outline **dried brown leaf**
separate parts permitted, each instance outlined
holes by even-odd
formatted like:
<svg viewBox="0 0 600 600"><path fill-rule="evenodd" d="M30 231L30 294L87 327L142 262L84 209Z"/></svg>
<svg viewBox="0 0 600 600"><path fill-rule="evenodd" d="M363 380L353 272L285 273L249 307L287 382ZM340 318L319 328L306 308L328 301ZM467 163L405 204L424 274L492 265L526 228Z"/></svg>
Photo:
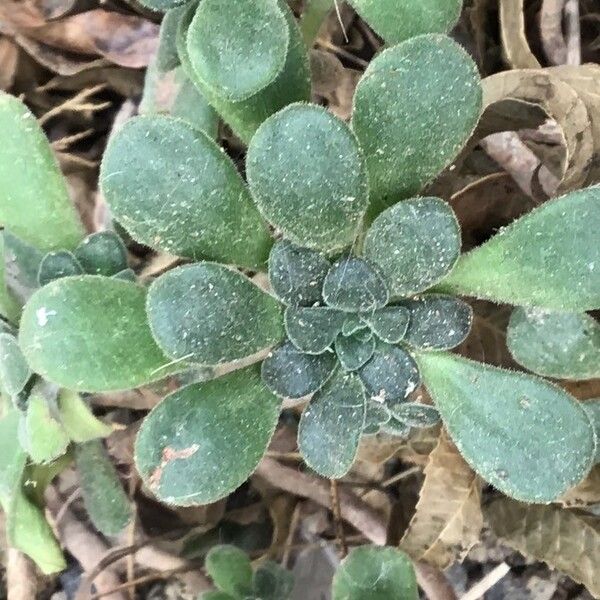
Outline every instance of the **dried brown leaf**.
<svg viewBox="0 0 600 600"><path fill-rule="evenodd" d="M442 569L447 567L457 560L462 560L470 548L478 541L483 523L481 508L481 483L477 476L467 464L443 431L437 446L430 455L428 464L425 468L425 479L415 513L399 546L415 560L424 561Z"/></svg>
<svg viewBox="0 0 600 600"><path fill-rule="evenodd" d="M7 37L0 37L0 90L8 91L12 87L16 73L18 62L18 56L19 52L18 47L12 40Z"/></svg>
<svg viewBox="0 0 600 600"><path fill-rule="evenodd" d="M564 572L576 581L583 584L594 597L600 597L600 518L584 514L576 510L567 510L554 505L528 505L505 498L499 498L485 508L484 513L494 532L508 545L527 556L546 563L552 567Z"/></svg>
<svg viewBox="0 0 600 600"><path fill-rule="evenodd" d="M584 381L567 381L563 380L558 382L564 389L580 400L587 400L600 398L600 379L595 379Z"/></svg>
<svg viewBox="0 0 600 600"><path fill-rule="evenodd" d="M375 436L363 436L360 443L357 456L357 460L377 465L383 463L393 457L404 444L402 440L396 437L390 436L383 434L379 434Z"/></svg>
<svg viewBox="0 0 600 600"><path fill-rule="evenodd" d="M542 44L545 53L548 59L552 64L558 65L565 64L567 57L567 48L562 30L563 13L565 0L543 0L540 15L540 28Z"/></svg>
<svg viewBox="0 0 600 600"><path fill-rule="evenodd" d="M541 67L539 62L531 50L526 37L525 28L524 0L500 0L500 13L501 33L504 52L507 60L512 67L516 69L537 69Z"/></svg>

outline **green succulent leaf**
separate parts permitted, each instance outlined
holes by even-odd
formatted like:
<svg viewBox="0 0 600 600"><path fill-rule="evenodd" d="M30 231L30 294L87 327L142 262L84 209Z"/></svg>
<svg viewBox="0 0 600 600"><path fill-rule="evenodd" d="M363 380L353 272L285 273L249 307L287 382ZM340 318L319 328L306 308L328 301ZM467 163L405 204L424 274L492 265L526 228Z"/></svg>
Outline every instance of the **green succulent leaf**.
<svg viewBox="0 0 600 600"><path fill-rule="evenodd" d="M291 572L274 562L269 560L261 564L256 570L253 577L253 592L256 597L262 600L288 600L293 590L294 584L294 578Z"/></svg>
<svg viewBox="0 0 600 600"><path fill-rule="evenodd" d="M597 233L600 229L600 185L571 193L543 204L502 230L489 241L461 257L450 276L439 286L441 291L478 297L522 306L539 307L560 311L582 311L600 308L600 278L597 274L600 264L600 246L597 242Z"/></svg>
<svg viewBox="0 0 600 600"><path fill-rule="evenodd" d="M15 410L8 410L0 419L0 503L4 511L7 512L12 497L16 489L20 487L21 480L27 461L27 457L25 452L19 442L18 435L19 424L21 415Z"/></svg>
<svg viewBox="0 0 600 600"><path fill-rule="evenodd" d="M456 347L465 340L469 333L473 319L473 311L470 305L456 297L437 294L427 294L403 302L410 312L410 321L404 341L411 346L423 350L446 350Z"/></svg>
<svg viewBox="0 0 600 600"><path fill-rule="evenodd" d="M137 279L136 273L130 268L128 268L118 272L112 276L113 278L126 281L136 283Z"/></svg>
<svg viewBox="0 0 600 600"><path fill-rule="evenodd" d="M507 343L512 356L518 363L537 374L549 377L565 379L582 380L600 377L600 324L592 317L584 313L562 313L533 308L529 309L520 307L513 310L507 331Z"/></svg>
<svg viewBox="0 0 600 600"><path fill-rule="evenodd" d="M43 258L40 264L37 278L39 286L44 286L53 281L64 277L71 276L80 275L84 273L84 269L72 252L63 250L48 252Z"/></svg>
<svg viewBox="0 0 600 600"><path fill-rule="evenodd" d="M180 22L186 11L185 0L178 6L174 6L166 11L161 24L159 36L159 44L157 52L155 65L159 72L165 73L176 68L180 65L176 41L177 32Z"/></svg>
<svg viewBox="0 0 600 600"><path fill-rule="evenodd" d="M328 305L337 309L349 312L374 311L384 306L388 300L388 293L385 282L376 270L364 260L356 257L346 257L336 262L329 271L325 279L323 287L323 298Z"/></svg>
<svg viewBox="0 0 600 600"><path fill-rule="evenodd" d="M348 371L355 371L361 368L366 362L370 360L374 353L376 343L372 336L365 340L360 331L350 336L338 335L335 344L335 352L343 368Z"/></svg>
<svg viewBox="0 0 600 600"><path fill-rule="evenodd" d="M438 409L451 437L463 456L476 472L502 492L518 500L539 503L551 502L582 480L591 467L595 452L595 436L588 418L580 403L560 388L535 376L505 370L467 360L454 354L440 353L424 353L417 356L424 382Z"/></svg>
<svg viewBox="0 0 600 600"><path fill-rule="evenodd" d="M393 599L412 600L419 600L416 578L413 566L408 556L399 550L389 547L362 546L352 550L335 573L332 588L332 600L389 600Z"/></svg>
<svg viewBox="0 0 600 600"><path fill-rule="evenodd" d="M285 312L285 327L288 338L299 350L309 354L321 354L331 346L343 327L345 316L343 312L327 307L289 307Z"/></svg>
<svg viewBox="0 0 600 600"><path fill-rule="evenodd" d="M364 390L358 377L354 374L342 372L339 368L320 391L316 393L301 416L298 432L298 446L304 460L311 468L324 477L339 478L345 475L351 467L357 454L361 433L365 422L366 402Z"/></svg>
<svg viewBox="0 0 600 600"><path fill-rule="evenodd" d="M286 398L297 399L313 393L319 390L331 375L335 365L335 355L330 352L325 352L319 355L310 355L298 350L292 343L286 342L273 350L262 363L262 378L269 389L278 396Z"/></svg>
<svg viewBox="0 0 600 600"><path fill-rule="evenodd" d="M440 420L440 416L438 411L435 407L419 403L412 403L408 402L392 407L391 411L393 416L398 420L412 427L424 428L436 425Z"/></svg>
<svg viewBox="0 0 600 600"><path fill-rule="evenodd" d="M82 443L90 441L99 438L106 437L111 434L113 430L111 426L104 423L95 417L89 407L79 394L70 390L64 389L59 391L57 402L60 420L65 431L71 440L75 442Z"/></svg>
<svg viewBox="0 0 600 600"><path fill-rule="evenodd" d="M77 247L74 252L75 258L88 274L111 276L128 268L127 250L122 240L115 232L109 231L102 231L87 236Z"/></svg>
<svg viewBox="0 0 600 600"><path fill-rule="evenodd" d="M6 253L5 238L4 231L0 231L0 315L12 323L17 323L21 312L21 308L13 294L10 290L7 283L7 268L8 258Z"/></svg>
<svg viewBox="0 0 600 600"><path fill-rule="evenodd" d="M280 402L262 382L258 366L252 366L208 382L191 384L167 396L144 420L136 441L135 458L138 470L151 491L163 502L184 506L210 503L227 496L238 487L252 474L266 450L278 420Z"/></svg>
<svg viewBox="0 0 600 600"><path fill-rule="evenodd" d="M358 315L350 313L346 315L342 328L342 334L346 336L350 336L357 332L362 331L368 328L370 325L366 322Z"/></svg>
<svg viewBox="0 0 600 600"><path fill-rule="evenodd" d="M89 392L129 389L163 378L173 372L173 368L166 364L167 360L154 341L146 319L145 304L146 292L142 287L125 281L97 276L86 275L57 280L38 290L24 308L19 335L19 344L32 369L50 381L70 389Z"/></svg>
<svg viewBox="0 0 600 600"><path fill-rule="evenodd" d="M252 195L262 215L292 240L301 245L324 251L331 251L345 247L354 241L368 204L368 186L365 162L356 138L345 123L321 107L305 104L294 104L272 116L261 125L250 143L247 158L247 174Z"/></svg>
<svg viewBox="0 0 600 600"><path fill-rule="evenodd" d="M8 333L0 333L0 387L10 396L14 396L18 394L22 391L32 375L32 372L28 364L23 355L15 337Z"/></svg>
<svg viewBox="0 0 600 600"><path fill-rule="evenodd" d="M201 92L187 76L182 68L178 68L175 73L175 78L179 86L179 90L173 101L172 105L169 112L172 116L183 120L190 124L194 128L204 132L213 140L217 137L219 125L219 118L217 114Z"/></svg>
<svg viewBox="0 0 600 600"><path fill-rule="evenodd" d="M417 365L412 357L403 348L380 342L377 346L372 358L358 372L369 397L390 407L399 402L403 402L409 394L417 388L420 383L420 377Z"/></svg>
<svg viewBox="0 0 600 600"><path fill-rule="evenodd" d="M207 572L217 587L222 591L233 596L235 598L244 598L251 595L253 587L252 584L253 574L250 560L244 551L232 545L220 545L211 549L206 557L205 566Z"/></svg>
<svg viewBox="0 0 600 600"><path fill-rule="evenodd" d="M135 117L129 121L111 138L103 159L100 178L103 191L115 217L136 240L168 253L195 259L205 258L254 268L264 265L272 242L265 225L253 204L246 186L232 162L209 137L181 120L161 115Z"/></svg>
<svg viewBox="0 0 600 600"><path fill-rule="evenodd" d="M115 536L123 530L131 520L133 514L130 502L124 491L117 472L101 441L93 440L76 446L75 456L85 508L94 526L104 535Z"/></svg>
<svg viewBox="0 0 600 600"><path fill-rule="evenodd" d="M582 406L588 417L589 418L596 437L596 450L594 463L597 464L600 462L600 398L583 402Z"/></svg>
<svg viewBox="0 0 600 600"><path fill-rule="evenodd" d="M83 229L68 193L67 187L49 143L35 117L20 100L0 91L0 130L4 139L0 151L0 223L12 232L43 251L74 247L83 236Z"/></svg>
<svg viewBox="0 0 600 600"><path fill-rule="evenodd" d="M408 329L410 314L407 308L403 306L388 306L372 312L363 316L363 317L375 335L383 341L391 344L395 344L401 341L404 337Z"/></svg>
<svg viewBox="0 0 600 600"><path fill-rule="evenodd" d="M4 229L0 234L4 241L5 275L5 279L9 292L15 297L19 304L18 308L20 317L20 305L24 304L34 291L39 287L38 280L39 268L44 255L35 247Z"/></svg>
<svg viewBox="0 0 600 600"><path fill-rule="evenodd" d="M376 401L368 400L366 413L365 424L363 431L363 435L374 435L380 432L381 427L390 421L391 415L388 409L382 404Z"/></svg>
<svg viewBox="0 0 600 600"><path fill-rule="evenodd" d="M395 418L392 416L389 421L382 425L381 428L382 432L392 436L403 438L407 438L411 434L412 427L408 424Z"/></svg>
<svg viewBox="0 0 600 600"><path fill-rule="evenodd" d="M274 81L283 69L286 61L290 36L285 17L278 0L249 0L230 4L225 11L221 0L201 0L189 29L188 54L191 64L199 78L220 95L232 101L245 100L261 91Z"/></svg>
<svg viewBox="0 0 600 600"><path fill-rule="evenodd" d="M206 98L244 143L248 144L261 123L270 116L291 103L298 101L308 101L310 97L310 89L309 68L305 46L294 16L286 2L280 0L279 6L286 20L289 36L288 50L285 63L281 72L272 83L256 94L245 100L235 102L220 94L203 80L195 70L190 59L189 51L197 42L193 34L189 29L196 10L196 5L191 3L180 23L177 35L177 45L179 56L188 76L201 91Z"/></svg>
<svg viewBox="0 0 600 600"><path fill-rule="evenodd" d="M313 250L297 246L286 240L275 243L271 251L269 259L269 279L274 292L286 305L297 306L311 306L320 302L323 282L330 268L330 264L323 254Z"/></svg>
<svg viewBox="0 0 600 600"><path fill-rule="evenodd" d="M198 263L177 268L166 273L153 282L148 292L147 309L151 329L158 344L168 356L176 360L186 360L205 365L215 365L241 359L274 345L282 339L284 334L280 303L262 290L241 273L225 266L213 263Z"/></svg>
<svg viewBox="0 0 600 600"><path fill-rule="evenodd" d="M364 246L364 257L377 266L386 281L391 296L406 296L413 295L427 289L445 277L452 269L459 257L461 244L460 228L451 207L441 199L430 197L409 199L392 206L377 217L366 235Z"/></svg>
<svg viewBox="0 0 600 600"><path fill-rule="evenodd" d="M407 0L349 0L357 11L382 38L389 44L399 43L421 34L434 33L446 33L453 27L458 20L462 6L462 0L421 0L417 3Z"/></svg>
<svg viewBox="0 0 600 600"><path fill-rule="evenodd" d="M455 158L473 132L479 119L482 103L482 93L476 65L464 50L450 38L442 35L422 35L384 51L371 62L356 90L352 124L367 158L372 205L370 211L373 216L399 200L415 195Z"/></svg>
<svg viewBox="0 0 600 600"><path fill-rule="evenodd" d="M152 10L163 12L165 12L178 6L184 4L187 0L139 0L140 4Z"/></svg>

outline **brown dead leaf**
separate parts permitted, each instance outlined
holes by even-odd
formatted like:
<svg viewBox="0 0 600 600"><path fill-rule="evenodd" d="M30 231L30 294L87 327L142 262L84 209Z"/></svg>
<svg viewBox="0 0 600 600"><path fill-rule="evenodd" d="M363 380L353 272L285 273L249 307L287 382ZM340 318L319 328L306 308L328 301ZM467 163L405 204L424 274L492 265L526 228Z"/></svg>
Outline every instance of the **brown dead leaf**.
<svg viewBox="0 0 600 600"><path fill-rule="evenodd" d="M600 398L600 379L595 379L584 381L561 381L557 383L579 400L587 400Z"/></svg>
<svg viewBox="0 0 600 600"><path fill-rule="evenodd" d="M390 436L383 434L379 434L374 436L363 436L360 443L357 456L357 460L377 465L385 462L394 456L399 449L405 443L397 437Z"/></svg>
<svg viewBox="0 0 600 600"><path fill-rule="evenodd" d="M576 510L568 510L552 505L528 505L505 498L500 498L484 509L485 515L495 533L508 545L530 558L545 562L550 566L564 572L576 581L582 583L594 597L600 597L600 518L584 514Z"/></svg>
<svg viewBox="0 0 600 600"><path fill-rule="evenodd" d="M558 500L563 506L571 508L576 507L581 507L600 503L600 464L597 464L592 470L588 476L578 485L574 488L570 490Z"/></svg>
<svg viewBox="0 0 600 600"><path fill-rule="evenodd" d="M19 52L18 47L9 37L0 37L0 90L8 91L12 87L16 73L18 62L18 56Z"/></svg>
<svg viewBox="0 0 600 600"><path fill-rule="evenodd" d="M481 484L479 479L461 456L446 434L442 432L437 446L430 455L428 463L424 470L425 478L415 513L400 543L400 547L415 560L424 561L443 570L457 560L462 560L470 548L478 541L483 523L481 508Z"/></svg>
<svg viewBox="0 0 600 600"><path fill-rule="evenodd" d="M539 62L531 50L526 37L525 28L524 0L500 0L500 14L501 34L504 53L509 64L516 69L537 69L541 67Z"/></svg>
<svg viewBox="0 0 600 600"><path fill-rule="evenodd" d="M543 0L540 15L540 29L543 48L547 58L552 64L561 65L565 63L567 59L567 48L562 30L563 12L565 0Z"/></svg>

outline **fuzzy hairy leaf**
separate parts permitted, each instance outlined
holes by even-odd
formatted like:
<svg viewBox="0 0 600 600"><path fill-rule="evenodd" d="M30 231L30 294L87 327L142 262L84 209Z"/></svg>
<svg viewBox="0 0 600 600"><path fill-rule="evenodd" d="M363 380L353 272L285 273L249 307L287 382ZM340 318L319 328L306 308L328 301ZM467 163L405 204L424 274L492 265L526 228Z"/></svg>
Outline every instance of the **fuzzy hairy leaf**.
<svg viewBox="0 0 600 600"><path fill-rule="evenodd" d="M0 234L4 241L5 275L5 279L9 290L18 302L18 314L20 315L21 307L39 286L38 281L39 268L44 254L36 248L12 234L7 230L3 230Z"/></svg>
<svg viewBox="0 0 600 600"><path fill-rule="evenodd" d="M357 88L355 97L352 124L367 158L372 205L370 211L373 216L399 200L416 194L454 159L471 135L479 119L482 102L482 94L476 65L463 49L451 39L442 35L423 35L382 52L371 62Z"/></svg>
<svg viewBox="0 0 600 600"><path fill-rule="evenodd" d="M144 420L136 441L135 458L138 470L151 491L163 502L184 506L210 503L227 496L238 487L252 474L266 450L278 420L280 402L266 387L261 379L259 366L252 366L208 382L191 384L167 396Z"/></svg>
<svg viewBox="0 0 600 600"><path fill-rule="evenodd" d="M412 564L407 556L399 550L389 547L364 546L353 549L344 560L334 575L332 590L332 600L389 600L393 599L412 600L418 600L418 595L416 577Z"/></svg>
<svg viewBox="0 0 600 600"><path fill-rule="evenodd" d="M323 298L328 305L334 308L349 312L373 311L383 307L388 302L388 292L384 281L377 271L363 259L354 257L347 257L336 262L329 271L325 279L323 287Z"/></svg>
<svg viewBox="0 0 600 600"><path fill-rule="evenodd" d="M412 427L424 428L434 426L439 422L440 418L439 412L434 406L418 403L407 402L395 406L391 408L391 412L396 419L403 422Z"/></svg>
<svg viewBox="0 0 600 600"><path fill-rule="evenodd" d="M155 60L155 64L158 71L164 73L177 68L180 63L177 51L176 39L177 31L181 19L185 13L186 6L182 4L168 9L165 13L161 23L159 37L159 44Z"/></svg>
<svg viewBox="0 0 600 600"><path fill-rule="evenodd" d="M384 405L372 400L368 400L364 426L362 431L363 435L373 435L379 433L381 427L389 422L391 418L391 414Z"/></svg>
<svg viewBox="0 0 600 600"><path fill-rule="evenodd" d="M21 311L20 306L7 284L7 269L8 257L6 252L5 235L5 231L0 231L0 314L8 321L12 323L17 323L19 319Z"/></svg>
<svg viewBox="0 0 600 600"><path fill-rule="evenodd" d="M349 336L354 334L357 332L365 330L369 327L369 324L358 315L350 313L346 315L342 328L342 334L345 336Z"/></svg>
<svg viewBox="0 0 600 600"><path fill-rule="evenodd" d="M450 30L457 21L462 7L462 0L421 0L417 3L407 0L349 0L355 9L388 44L398 43L421 34L432 33L445 33Z"/></svg>
<svg viewBox="0 0 600 600"><path fill-rule="evenodd" d="M244 358L279 342L283 336L283 323L280 305L277 300L262 290L241 273L222 265L204 262L181 267L169 271L154 281L148 292L147 311L152 332L159 345L168 356L176 360L187 360L206 365L214 365Z"/></svg>
<svg viewBox="0 0 600 600"><path fill-rule="evenodd" d="M263 380L269 389L279 397L297 399L313 393L320 389L330 376L335 366L335 355L329 352L325 352L319 355L312 355L299 351L291 342L286 342L271 352L263 362L261 371Z"/></svg>
<svg viewBox="0 0 600 600"><path fill-rule="evenodd" d="M201 0L188 32L189 39L187 48L189 59L198 77L220 95L234 102L244 100L258 93L274 81L283 69L288 51L290 33L278 0L249 0L230 4L225 11L221 0Z"/></svg>
<svg viewBox="0 0 600 600"><path fill-rule="evenodd" d="M375 349L376 343L372 336L365 339L360 331L349 336L338 335L335 344L335 352L343 368L348 371L355 371L361 368L373 355Z"/></svg>
<svg viewBox="0 0 600 600"><path fill-rule="evenodd" d="M266 561L257 568L254 574L253 581L253 591L256 597L265 600L288 600L293 590L294 584L294 578L291 572L276 563L272 561Z"/></svg>
<svg viewBox="0 0 600 600"><path fill-rule="evenodd" d="M102 231L87 236L77 247L74 251L75 258L87 273L97 275L112 276L128 268L127 254L127 250L121 238L115 233L111 231Z"/></svg>
<svg viewBox="0 0 600 600"><path fill-rule="evenodd" d="M289 307L285 312L285 328L290 341L300 350L310 354L321 354L332 345L336 337L340 332L344 324L345 316L343 312L327 307Z"/></svg>
<svg viewBox="0 0 600 600"><path fill-rule="evenodd" d="M431 197L410 199L396 204L378 216L367 233L364 244L364 256L378 267L386 282L391 296L408 296L423 291L439 281L450 272L459 257L461 241L459 225L450 206L441 199Z"/></svg>
<svg viewBox="0 0 600 600"><path fill-rule="evenodd" d="M286 240L274 244L269 257L269 279L274 292L284 303L294 306L311 306L321 301L321 293L324 279L330 268L330 262L320 252L297 246Z"/></svg>
<svg viewBox="0 0 600 600"><path fill-rule="evenodd" d="M538 377L505 370L474 362L452 354L442 353L424 353L417 356L423 380L437 407L452 439L465 459L477 473L505 494L525 502L550 502L581 481L591 468L595 452L595 436L588 418L580 403L561 389Z"/></svg>
<svg viewBox="0 0 600 600"><path fill-rule="evenodd" d="M20 100L0 91L0 130L4 139L0 149L0 221L4 227L43 251L74 247L83 236L83 228L69 197L67 187L49 143L35 117Z"/></svg>
<svg viewBox="0 0 600 600"><path fill-rule="evenodd" d="M59 391L57 402L60 419L63 427L70 439L75 442L82 443L90 441L98 438L107 437L113 430L111 426L106 424L95 417L89 407L79 394L70 390L63 389Z"/></svg>
<svg viewBox="0 0 600 600"><path fill-rule="evenodd" d="M491 503L485 510L485 515L494 532L505 543L528 557L545 562L553 568L560 570L584 585L594 597L600 596L600 518L573 510L566 510L553 505L548 506L523 504L506 498L500 498Z"/></svg>
<svg viewBox="0 0 600 600"><path fill-rule="evenodd" d="M456 561L461 561L471 547L478 542L483 523L483 516L481 510L481 485L479 479L443 432L436 447L430 455L424 471L425 480L421 489L415 513L400 543L400 547L415 560L424 561L441 569L445 569Z"/></svg>
<svg viewBox="0 0 600 600"><path fill-rule="evenodd" d="M404 337L408 328L410 316L408 309L402 306L388 306L363 316L373 332L380 339L391 344L395 344L401 341Z"/></svg>
<svg viewBox="0 0 600 600"><path fill-rule="evenodd" d="M62 250L58 251L51 251L44 256L40 264L37 278L39 286L44 286L53 281L64 277L71 276L80 275L84 273L84 269L78 261L73 253L69 251Z"/></svg>
<svg viewBox="0 0 600 600"><path fill-rule="evenodd" d="M128 498L123 488L117 472L101 441L93 440L76 446L75 454L78 473L86 511L95 527L104 535L113 536L118 534L125 528L132 518L132 508Z"/></svg>
<svg viewBox="0 0 600 600"><path fill-rule="evenodd" d="M279 229L288 237L301 245L325 251L339 249L353 242L368 204L368 185L365 161L355 136L345 123L321 107L305 104L294 104L278 112L262 124L251 141L246 159L248 180L251 192L260 211L267 220Z"/></svg>
<svg viewBox="0 0 600 600"><path fill-rule="evenodd" d="M557 378L580 380L600 377L600 324L590 316L584 313L560 313L539 309L527 309L518 307L512 314L507 332L507 345L514 359L524 367L540 375Z"/></svg>
<svg viewBox="0 0 600 600"><path fill-rule="evenodd" d="M187 0L139 0L140 4L152 10L164 12L174 8L185 3Z"/></svg>
<svg viewBox="0 0 600 600"><path fill-rule="evenodd" d="M250 560L244 551L232 545L219 545L211 549L206 556L205 565L207 572L217 587L224 592L229 594L236 598L244 598L252 594L252 582L253 574Z"/></svg>
<svg viewBox="0 0 600 600"><path fill-rule="evenodd" d="M423 350L445 350L453 348L462 343L469 334L473 320L473 311L470 305L458 298L435 294L428 294L403 302L410 312L410 320L404 341L411 346Z"/></svg>
<svg viewBox="0 0 600 600"><path fill-rule="evenodd" d="M141 287L130 282L99 276L85 275L57 280L38 290L30 299L24 308L19 335L19 344L32 369L50 381L73 390L88 391L103 391L129 389L164 377L174 371L166 365L167 360L154 341L146 319L145 304L146 291Z"/></svg>
<svg viewBox="0 0 600 600"><path fill-rule="evenodd" d="M0 387L10 396L14 396L23 390L31 376L32 372L22 353L17 341L15 337L8 333L0 333Z"/></svg>
<svg viewBox="0 0 600 600"><path fill-rule="evenodd" d="M285 2L280 0L279 5L285 17L289 33L289 41L286 61L282 71L272 83L258 93L245 100L234 102L218 93L201 79L193 67L189 55L188 49L197 42L188 31L197 6L191 2L179 26L177 37L177 45L179 56L188 76L201 91L208 101L230 126L236 134L247 144L263 121L292 102L310 100L310 91L309 66L304 43L293 14Z"/></svg>
<svg viewBox="0 0 600 600"><path fill-rule="evenodd" d="M483 245L462 256L449 276L439 287L441 291L478 297L511 304L532 307L536 306L559 311L582 311L600 308L600 277L596 274L600 266L600 246L597 242L597 233L600 229L600 185L571 193L543 204L505 228Z"/></svg>
<svg viewBox="0 0 600 600"><path fill-rule="evenodd" d="M248 190L232 162L208 136L183 121L162 115L136 117L127 122L110 140L103 158L100 179L103 192L115 217L136 240L168 253L195 259L205 258L254 268L264 265L272 242L267 229L251 200Z"/></svg>
<svg viewBox="0 0 600 600"><path fill-rule="evenodd" d="M345 475L351 467L357 454L360 437L365 421L366 401L363 387L357 376L338 369L320 391L317 392L302 414L298 431L298 445L300 453L307 464L320 475L330 478L339 478Z"/></svg>

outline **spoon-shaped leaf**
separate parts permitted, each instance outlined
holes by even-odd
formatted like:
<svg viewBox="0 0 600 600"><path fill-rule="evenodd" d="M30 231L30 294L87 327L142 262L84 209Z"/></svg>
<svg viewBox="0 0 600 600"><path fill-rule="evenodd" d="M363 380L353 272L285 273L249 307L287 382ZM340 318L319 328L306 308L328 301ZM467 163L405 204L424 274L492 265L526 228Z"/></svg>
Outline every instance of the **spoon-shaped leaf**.
<svg viewBox="0 0 600 600"><path fill-rule="evenodd" d="M513 372L474 362L452 354L442 353L424 353L417 356L423 380L437 407L452 439L466 460L482 477L504 493L518 500L541 503L553 501L584 478L591 467L595 452L595 438L591 424L582 407L573 397L556 386L535 376Z"/></svg>
<svg viewBox="0 0 600 600"><path fill-rule="evenodd" d="M103 191L115 217L131 234L136 240L168 253L196 259L205 258L256 268L266 261L271 243L267 229L252 201L245 185L232 162L207 135L180 120L165 116L139 116L127 122L110 140L103 160L100 178Z"/></svg>
<svg viewBox="0 0 600 600"><path fill-rule="evenodd" d="M283 338L283 322L280 305L276 299L263 291L240 272L215 263L198 263L171 270L154 281L149 290L147 302L147 311L152 332L159 345L167 355L176 360L187 360L206 365L215 365L247 357L259 351L274 345Z"/></svg>
<svg viewBox="0 0 600 600"><path fill-rule="evenodd" d="M459 225L450 206L441 199L431 197L410 199L399 203L388 209L378 216L367 233L364 244L364 256L378 267L385 279L391 296L409 296L424 290L441 280L450 271L460 255L461 238Z"/></svg>
<svg viewBox="0 0 600 600"><path fill-rule="evenodd" d="M192 384L169 395L144 420L136 441L135 456L138 469L149 488L162 502L185 506L210 503L227 496L244 482L255 469L266 450L279 416L279 400L269 391L261 380L259 367L253 366L205 383Z"/></svg>
<svg viewBox="0 0 600 600"><path fill-rule="evenodd" d="M360 331L350 336L338 335L335 344L335 349L338 359L345 370L350 371L356 371L366 363L373 355L376 343L372 336L364 339Z"/></svg>
<svg viewBox="0 0 600 600"><path fill-rule="evenodd" d="M302 414L298 432L298 446L303 458L309 466L324 477L333 478L340 478L348 472L355 459L365 419L366 401L363 386L356 375L346 373L338 369L321 390L317 392Z"/></svg>
<svg viewBox="0 0 600 600"><path fill-rule="evenodd" d="M0 91L0 130L2 134L2 143L0 147L0 224L43 251L74 247L83 236L83 228L69 197L67 187L49 143L35 117L18 99Z"/></svg>
<svg viewBox="0 0 600 600"><path fill-rule="evenodd" d="M353 127L367 158L372 204L370 212L373 216L397 201L415 195L454 159L471 135L479 119L482 102L482 94L476 65L464 50L448 37L440 35L425 35L417 37L384 51L371 62L357 88L354 100Z"/></svg>
<svg viewBox="0 0 600 600"><path fill-rule="evenodd" d="M332 345L336 337L343 327L345 316L343 312L327 307L289 307L285 312L285 327L289 339L298 349L309 354L321 354Z"/></svg>
<svg viewBox="0 0 600 600"><path fill-rule="evenodd" d="M450 276L439 286L439 290L523 306L536 306L559 311L582 311L600 308L600 245L597 240L600 229L600 186L593 186L545 203L502 230L486 243L461 257Z"/></svg>
<svg viewBox="0 0 600 600"><path fill-rule="evenodd" d="M250 144L247 157L247 172L250 189L259 209L265 218L298 244L325 251L341 248L353 242L368 204L368 187L365 161L355 136L344 122L317 105L294 104L267 119L257 131Z"/></svg>
<svg viewBox="0 0 600 600"><path fill-rule="evenodd" d="M137 285L126 281L99 276L86 275L57 280L38 290L31 298L24 308L19 335L19 344L32 369L50 381L73 390L90 391L103 391L129 389L164 377L174 371L166 365L167 360L152 338L145 311L145 290Z"/></svg>

